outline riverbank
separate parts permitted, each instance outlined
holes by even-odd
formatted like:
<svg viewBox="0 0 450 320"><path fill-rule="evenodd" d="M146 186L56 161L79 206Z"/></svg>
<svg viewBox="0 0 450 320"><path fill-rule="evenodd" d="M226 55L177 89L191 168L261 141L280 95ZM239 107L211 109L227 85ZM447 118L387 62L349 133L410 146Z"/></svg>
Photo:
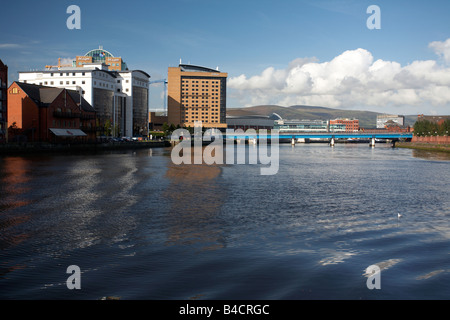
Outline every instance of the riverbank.
<svg viewBox="0 0 450 320"><path fill-rule="evenodd" d="M404 148L415 149L417 150L443 152L450 153L450 144L427 143L415 142L397 142L395 147Z"/></svg>
<svg viewBox="0 0 450 320"><path fill-rule="evenodd" d="M0 145L0 156L34 154L60 153L65 154L94 153L107 151L120 150L145 149L146 148L157 148L170 147L170 142L166 141L146 141L144 142L113 142L103 143L81 144L44 144L38 143L10 144Z"/></svg>

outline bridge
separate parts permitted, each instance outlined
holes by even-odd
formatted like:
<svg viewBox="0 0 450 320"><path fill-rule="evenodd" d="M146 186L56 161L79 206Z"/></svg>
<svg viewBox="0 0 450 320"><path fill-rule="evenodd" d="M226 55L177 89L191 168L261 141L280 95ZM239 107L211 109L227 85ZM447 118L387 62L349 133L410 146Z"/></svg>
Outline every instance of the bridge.
<svg viewBox="0 0 450 320"><path fill-rule="evenodd" d="M387 133L372 133L368 132L348 133L338 133L334 132L318 133L296 133L282 132L278 134L279 139L346 139L389 139L413 139L413 133L395 133L391 132ZM253 138L260 139L260 136L268 139L272 139L271 134L264 135L247 133L227 133L226 138L243 139Z"/></svg>
<svg viewBox="0 0 450 320"><path fill-rule="evenodd" d="M330 139L330 146L334 146L336 139L366 139L370 140L370 145L374 146L376 139L386 139L397 141L400 139L413 139L413 133L379 132L359 132L355 133L341 132L305 133L291 132L282 132L278 134L278 139L291 139L293 145L295 144L295 140L302 139ZM226 133L226 139L243 139L251 141L256 144L260 138L271 140L273 136L270 134L264 135L248 133Z"/></svg>

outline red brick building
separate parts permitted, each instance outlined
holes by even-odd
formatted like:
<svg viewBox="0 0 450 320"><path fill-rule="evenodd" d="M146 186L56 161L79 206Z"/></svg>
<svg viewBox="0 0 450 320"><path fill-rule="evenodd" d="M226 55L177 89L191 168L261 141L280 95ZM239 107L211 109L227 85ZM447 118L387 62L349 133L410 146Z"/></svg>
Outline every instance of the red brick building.
<svg viewBox="0 0 450 320"><path fill-rule="evenodd" d="M8 73L8 68L0 59L0 143L6 142L7 136L7 95Z"/></svg>
<svg viewBox="0 0 450 320"><path fill-rule="evenodd" d="M345 125L345 132L355 132L359 131L359 120L357 119L351 119L353 120L347 119L337 119L333 120L330 120L330 125L336 125L338 124Z"/></svg>
<svg viewBox="0 0 450 320"><path fill-rule="evenodd" d="M8 89L8 115L9 141L21 139L30 142L36 142L87 141L96 139L96 113L94 108L76 91L59 88L43 86L18 82L14 82Z"/></svg>

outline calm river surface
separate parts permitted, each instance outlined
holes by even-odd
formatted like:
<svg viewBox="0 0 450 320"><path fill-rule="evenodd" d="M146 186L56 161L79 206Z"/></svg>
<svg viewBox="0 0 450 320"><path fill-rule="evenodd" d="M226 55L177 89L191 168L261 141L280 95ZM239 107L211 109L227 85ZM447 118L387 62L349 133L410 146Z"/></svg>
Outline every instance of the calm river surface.
<svg viewBox="0 0 450 320"><path fill-rule="evenodd" d="M331 148L324 144L303 144L293 147L280 144L280 162L278 175L262 176L258 165L173 165L170 156L170 148L89 155L14 157L0 157L0 299L100 299L106 296L115 296L127 299L450 299L450 157L446 155L391 148L378 144L373 150L366 145L341 145ZM68 290L66 267L77 264L81 270L81 290ZM368 290L366 268L372 265L380 266L381 289Z"/></svg>

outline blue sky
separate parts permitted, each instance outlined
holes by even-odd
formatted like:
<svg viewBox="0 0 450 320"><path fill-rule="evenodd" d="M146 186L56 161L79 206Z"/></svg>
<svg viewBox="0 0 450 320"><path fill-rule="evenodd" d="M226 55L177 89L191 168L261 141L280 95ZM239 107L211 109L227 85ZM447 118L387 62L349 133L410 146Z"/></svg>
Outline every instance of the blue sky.
<svg viewBox="0 0 450 320"><path fill-rule="evenodd" d="M10 2L4 7L0 27L0 57L10 68L9 76L12 81L18 78L17 72L43 68L46 64L57 64L57 58L71 59L101 45L115 56L121 56L131 69L141 69L150 74L154 80L166 77L168 66L177 66L181 57L183 62L215 68L228 73L230 83L229 87L228 108L258 104L290 104L314 102L323 106L386 112L419 113L450 113L450 94L445 88L448 84L449 62L446 58L447 47L445 41L450 38L450 1L444 0L417 1L341 0L258 0L223 0L77 1L70 1L24 1L15 4ZM377 60L397 64L402 68L391 67L396 80L408 73L417 76L416 84L395 83L395 92L388 92L378 82L376 91L367 90L367 86L373 87L373 65ZM356 74L338 74L332 79L324 79L323 72L335 73L341 60L360 59L364 65L356 71L364 75L363 79ZM67 7L74 4L81 8L81 30L70 30L66 28ZM374 4L381 8L381 30L370 30L365 26L369 16L366 12L367 7ZM162 107L161 89L152 86L150 109ZM333 90L319 90L317 86L322 79L326 83L339 81ZM307 78L297 89L289 88L285 82L299 83L298 74ZM360 91L348 90L348 78L358 82L353 88L360 87ZM423 61L435 61L435 66L419 64L413 70L407 67ZM373 95L384 95L385 99L373 99L361 93L369 91ZM422 83L423 75L418 70L437 76ZM267 84L279 86L276 91L267 90ZM305 60L294 68L291 64L301 58ZM334 60L332 70L324 65ZM431 99L437 93L446 99ZM429 91L418 90L420 86L428 87Z"/></svg>

